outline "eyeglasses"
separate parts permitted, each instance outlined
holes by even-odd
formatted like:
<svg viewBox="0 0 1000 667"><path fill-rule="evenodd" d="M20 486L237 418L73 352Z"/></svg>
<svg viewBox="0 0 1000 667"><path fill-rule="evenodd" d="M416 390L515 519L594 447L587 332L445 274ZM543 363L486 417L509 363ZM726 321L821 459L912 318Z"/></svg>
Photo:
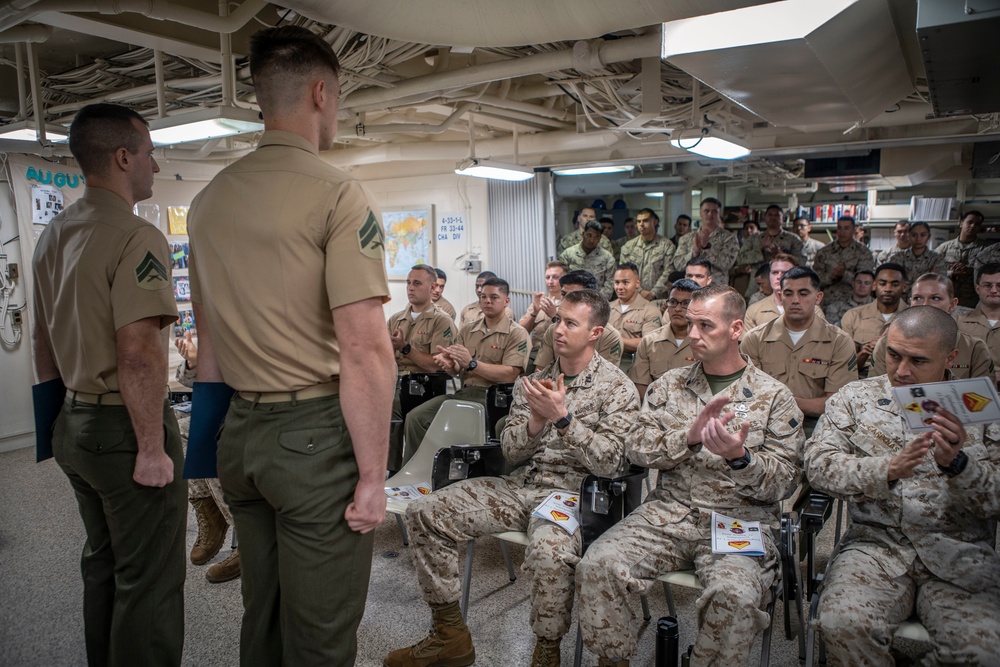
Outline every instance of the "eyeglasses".
<svg viewBox="0 0 1000 667"><path fill-rule="evenodd" d="M982 282L978 284L981 288L988 292L995 288L1000 289L1000 283Z"/></svg>
<svg viewBox="0 0 1000 667"><path fill-rule="evenodd" d="M668 299L666 303L668 308L673 308L682 307L686 309L689 305L691 301L689 300L680 301L670 298L672 299Z"/></svg>

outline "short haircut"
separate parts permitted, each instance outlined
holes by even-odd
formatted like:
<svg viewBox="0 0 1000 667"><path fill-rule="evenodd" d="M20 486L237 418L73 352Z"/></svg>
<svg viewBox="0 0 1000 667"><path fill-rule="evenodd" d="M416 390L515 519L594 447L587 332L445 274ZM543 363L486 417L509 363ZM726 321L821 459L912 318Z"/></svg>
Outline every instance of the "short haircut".
<svg viewBox="0 0 1000 667"><path fill-rule="evenodd" d="M966 212L962 218L963 220L967 217L971 215L971 216L975 216L978 220L978 224L982 224L985 219L983 213L977 210L970 210Z"/></svg>
<svg viewBox="0 0 1000 667"><path fill-rule="evenodd" d="M925 222L921 221L917 221L911 223L909 227L909 232L913 232L916 228L921 227L927 230L928 234L930 234L930 230L929 225Z"/></svg>
<svg viewBox="0 0 1000 667"><path fill-rule="evenodd" d="M639 211L637 215L646 214L650 216L659 224L660 219L657 213L649 208L644 208Z"/></svg>
<svg viewBox="0 0 1000 667"><path fill-rule="evenodd" d="M685 267L694 266L699 266L704 267L710 274L713 268L711 263L708 259L701 257L692 257L685 265Z"/></svg>
<svg viewBox="0 0 1000 667"><path fill-rule="evenodd" d="M692 222L692 217L689 215L685 214L681 214L677 216L676 220L686 219L689 223Z"/></svg>
<svg viewBox="0 0 1000 667"><path fill-rule="evenodd" d="M745 220L742 225L742 229L745 231L748 225L753 225L758 227L758 230L760 226L758 222L753 220Z"/></svg>
<svg viewBox="0 0 1000 667"><path fill-rule="evenodd" d="M937 342L949 352L956 347L958 336L958 326L956 320L949 314L932 306L914 306L899 312L893 319L889 327L890 331L894 329L908 339L930 339Z"/></svg>
<svg viewBox="0 0 1000 667"><path fill-rule="evenodd" d="M987 275L1000 274L1000 263L996 262L989 262L982 265L976 273L976 284L980 283L983 275Z"/></svg>
<svg viewBox="0 0 1000 667"><path fill-rule="evenodd" d="M77 114L69 129L69 149L86 177L93 175L100 176L108 174L112 163L111 158L119 148L125 148L131 155L136 155L144 136L136 127L133 121L137 121L144 127L149 125L144 118L133 110L116 104L99 103L85 106Z"/></svg>
<svg viewBox="0 0 1000 667"><path fill-rule="evenodd" d="M866 270L861 270L856 272L854 277L856 278L862 275L867 275L871 276L872 280L875 281L875 274L873 271L865 269Z"/></svg>
<svg viewBox="0 0 1000 667"><path fill-rule="evenodd" d="M955 297L954 283L948 276L935 273L925 273L920 276L913 282L914 288L917 284L925 282L937 282L940 286L944 287L950 299Z"/></svg>
<svg viewBox="0 0 1000 667"><path fill-rule="evenodd" d="M497 287L498 289L503 295L508 296L510 290L508 282L495 276L486 280L483 285L484 288L490 286Z"/></svg>
<svg viewBox="0 0 1000 667"><path fill-rule="evenodd" d="M437 274L436 270L432 267L426 264L417 264L411 267L411 271L423 271L427 273L432 283L436 283L437 279Z"/></svg>
<svg viewBox="0 0 1000 667"><path fill-rule="evenodd" d="M700 202L699 209L706 204L713 204L717 206L721 210L723 207L722 203L719 199L712 197L707 197Z"/></svg>
<svg viewBox="0 0 1000 667"><path fill-rule="evenodd" d="M726 320L727 325L738 319L742 320L746 311L746 303L743 297L731 286L714 283L694 291L691 299L692 303L704 301L717 297L722 297L723 301L722 315Z"/></svg>
<svg viewBox="0 0 1000 667"><path fill-rule="evenodd" d="M595 220L591 220L586 223L584 227L583 232L584 233L588 230L593 230L603 235L603 227L600 223Z"/></svg>
<svg viewBox="0 0 1000 667"><path fill-rule="evenodd" d="M690 279L682 278L673 283L670 291L676 290L681 291L692 292L692 293L702 289L698 283Z"/></svg>
<svg viewBox="0 0 1000 667"><path fill-rule="evenodd" d="M781 261L789 263L794 267L798 267L800 261L798 257L787 253L780 252L772 256L771 261L772 264L776 262Z"/></svg>
<svg viewBox="0 0 1000 667"><path fill-rule="evenodd" d="M434 268L435 272L438 279L443 279L446 283L448 279L447 275L443 270L439 268Z"/></svg>
<svg viewBox="0 0 1000 667"><path fill-rule="evenodd" d="M250 38L250 69L258 103L265 118L269 114L293 107L298 103L302 93L301 89L311 77L321 76L336 79L341 67L331 46L318 35L305 28L291 25L261 29Z"/></svg>
<svg viewBox="0 0 1000 667"><path fill-rule="evenodd" d="M599 291L592 289L587 288L567 293L561 303L578 304L583 304L588 306L590 311L588 322L591 327L598 326L606 326L610 317L610 306L606 298Z"/></svg>
<svg viewBox="0 0 1000 667"><path fill-rule="evenodd" d="M613 226L615 221L611 218L607 217L602 217L599 221L602 225L606 224L610 224Z"/></svg>
<svg viewBox="0 0 1000 667"><path fill-rule="evenodd" d="M852 216L845 215L838 218L837 222L846 221L850 222L852 226L857 226L857 220Z"/></svg>
<svg viewBox="0 0 1000 667"><path fill-rule="evenodd" d="M546 263L546 269L553 268L557 268L562 269L564 273L568 271L569 267L563 262L559 260L553 260Z"/></svg>
<svg viewBox="0 0 1000 667"><path fill-rule="evenodd" d="M769 275L770 271L770 264L766 263L760 265L755 272L755 277L763 277Z"/></svg>
<svg viewBox="0 0 1000 667"><path fill-rule="evenodd" d="M668 276L668 282L673 283L686 279L686 271L672 271Z"/></svg>
<svg viewBox="0 0 1000 667"><path fill-rule="evenodd" d="M599 290L599 286L595 277L591 272L581 269L568 272L560 277L560 286L573 285L577 285L589 290Z"/></svg>
<svg viewBox="0 0 1000 667"><path fill-rule="evenodd" d="M907 272L905 266L892 262L887 262L877 266L874 272L876 279L883 270L896 271L900 273L904 281L908 280Z"/></svg>
<svg viewBox="0 0 1000 667"><path fill-rule="evenodd" d="M488 280L492 278L496 278L498 277L494 272L488 271L483 271L476 276L476 281L483 280Z"/></svg>
<svg viewBox="0 0 1000 667"><path fill-rule="evenodd" d="M910 221L906 220L899 220L896 224L895 226L903 226L907 228L911 227L910 226Z"/></svg>
<svg viewBox="0 0 1000 667"><path fill-rule="evenodd" d="M765 213L768 211L773 210L771 209L778 210L784 217L784 212L783 208L779 205L775 204L771 204L765 209Z"/></svg>
<svg viewBox="0 0 1000 667"><path fill-rule="evenodd" d="M821 286L821 282L819 276L811 269L807 267L793 267L782 276L781 281L781 286L783 290L786 280L793 280L797 279L808 278L813 289L820 292Z"/></svg>
<svg viewBox="0 0 1000 667"><path fill-rule="evenodd" d="M637 276L640 275L639 267L635 263L631 262L625 262L618 265L616 271L627 270L633 271Z"/></svg>

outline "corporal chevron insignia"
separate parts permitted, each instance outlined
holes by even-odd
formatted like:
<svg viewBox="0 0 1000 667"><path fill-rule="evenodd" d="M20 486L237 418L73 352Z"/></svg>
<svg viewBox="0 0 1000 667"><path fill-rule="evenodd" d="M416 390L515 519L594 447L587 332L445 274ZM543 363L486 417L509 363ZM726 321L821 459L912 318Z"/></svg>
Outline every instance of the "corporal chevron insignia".
<svg viewBox="0 0 1000 667"><path fill-rule="evenodd" d="M376 218L373 212L369 209L369 214L363 225L359 228L358 232L359 248L362 254L370 258L382 260L385 246L385 235L381 224Z"/></svg>
<svg viewBox="0 0 1000 667"><path fill-rule="evenodd" d="M135 268L135 275L137 286L146 290L155 291L166 289L169 285L167 268L163 265L151 251L147 251L144 257Z"/></svg>

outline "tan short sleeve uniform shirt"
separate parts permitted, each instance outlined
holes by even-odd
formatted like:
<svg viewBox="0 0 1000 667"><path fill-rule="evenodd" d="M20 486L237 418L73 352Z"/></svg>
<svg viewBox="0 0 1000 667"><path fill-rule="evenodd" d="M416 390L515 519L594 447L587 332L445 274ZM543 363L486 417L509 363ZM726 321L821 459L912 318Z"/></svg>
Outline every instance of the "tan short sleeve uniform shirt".
<svg viewBox="0 0 1000 667"><path fill-rule="evenodd" d="M619 331L623 338L640 338L662 327L661 315L658 308L648 301L640 296L636 296L632 304L623 312L618 301L611 303L611 315L608 323Z"/></svg>
<svg viewBox="0 0 1000 667"><path fill-rule="evenodd" d="M494 329L487 328L485 318L481 317L474 322L462 327L454 343L465 346L478 362L517 367L522 369L526 367L530 350L529 333L509 316L504 316ZM490 387L493 383L474 374L470 374L463 370L461 374L463 385L483 387Z"/></svg>
<svg viewBox="0 0 1000 667"><path fill-rule="evenodd" d="M203 304L223 376L228 385L240 391L272 392L293 391L333 380L340 375L340 350L331 309L370 298L385 302L390 298L384 264L384 234L378 210L360 183L322 161L305 138L291 132L267 131L255 151L222 171L194 201L189 216L192 302Z"/></svg>
<svg viewBox="0 0 1000 667"><path fill-rule="evenodd" d="M648 385L670 370L693 364L696 360L686 337L678 344L669 323L642 338L636 352L635 362L628 372L629 378L638 385Z"/></svg>
<svg viewBox="0 0 1000 667"><path fill-rule="evenodd" d="M39 238L33 258L34 288L33 312L36 323L48 333L56 366L66 387L74 391L97 394L119 391L115 332L126 325L151 317L158 318L162 330L177 319L177 310L173 292L168 245L161 231L133 214L131 205L111 191L88 186L84 196L51 221ZM167 343L164 329L164 349Z"/></svg>
<svg viewBox="0 0 1000 667"><path fill-rule="evenodd" d="M386 321L390 333L401 330L405 342L411 345L413 349L426 354L437 354L437 346L446 347L453 343L455 336L455 326L453 320L443 311L436 306L431 306L428 310L414 318L411 305L404 310L394 314ZM420 367L400 351L395 351L398 375L422 371Z"/></svg>

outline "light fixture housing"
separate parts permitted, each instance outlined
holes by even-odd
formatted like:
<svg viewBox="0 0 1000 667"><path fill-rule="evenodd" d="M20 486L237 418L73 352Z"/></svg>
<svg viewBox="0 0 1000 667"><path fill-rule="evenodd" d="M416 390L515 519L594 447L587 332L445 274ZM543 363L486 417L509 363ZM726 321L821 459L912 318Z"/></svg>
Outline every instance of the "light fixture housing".
<svg viewBox="0 0 1000 667"><path fill-rule="evenodd" d="M534 177L534 170L517 165L479 158L471 157L459 163L454 172L459 175L497 180L512 181L525 181Z"/></svg>
<svg viewBox="0 0 1000 667"><path fill-rule="evenodd" d="M575 176L626 172L634 170L634 165L621 164L615 165L595 165L583 167L556 168L551 171L558 176Z"/></svg>
<svg viewBox="0 0 1000 667"><path fill-rule="evenodd" d="M0 126L0 140L15 140L36 142L40 141L35 122L34 120L26 120ZM45 123L45 137L47 143L64 143L68 141L68 130L62 126Z"/></svg>
<svg viewBox="0 0 1000 667"><path fill-rule="evenodd" d="M665 193L661 192L646 192L648 193L644 193L644 196L651 198L663 198Z"/></svg>
<svg viewBox="0 0 1000 667"><path fill-rule="evenodd" d="M706 127L701 130L700 136L684 139L680 137L670 140L671 145L708 158L715 159L730 160L742 158L750 154L750 148L746 142L713 127Z"/></svg>
<svg viewBox="0 0 1000 667"><path fill-rule="evenodd" d="M264 123L257 111L235 107L207 107L187 113L151 120L149 124L150 133L153 144L157 146L171 145L226 137L255 132L264 131Z"/></svg>

